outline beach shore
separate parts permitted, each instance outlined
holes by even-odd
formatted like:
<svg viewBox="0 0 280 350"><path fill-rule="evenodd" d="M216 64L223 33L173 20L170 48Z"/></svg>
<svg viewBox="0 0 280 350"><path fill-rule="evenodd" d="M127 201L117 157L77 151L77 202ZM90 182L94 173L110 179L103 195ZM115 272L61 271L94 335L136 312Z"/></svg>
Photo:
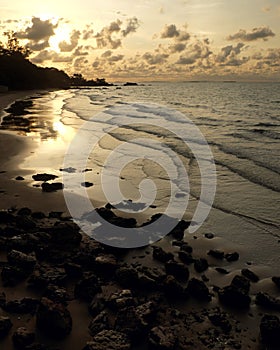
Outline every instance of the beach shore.
<svg viewBox="0 0 280 350"><path fill-rule="evenodd" d="M150 246L128 251L115 249L102 245L86 236L72 222L68 215L62 192L45 193L33 183L32 176L37 172L20 168L21 160L36 151L36 144L28 137L1 130L0 138L0 175L0 233L0 261L1 271L0 294L0 316L8 317L13 325L7 332L7 337L0 341L0 348L12 350L17 327L26 327L25 336L18 337L27 343L21 349L97 349L171 349L266 349L261 342L259 326L264 314L278 315L280 302L275 299L279 293L279 280L272 281L266 269L244 262L246 251L225 242L215 235L204 235L200 237L184 234L184 228L177 228L170 236L158 243L156 248ZM4 108L15 100L30 96L30 91L0 95L0 108ZM56 310L60 320L52 318L51 310ZM112 209L106 209L107 216L112 218ZM42 345L31 347L35 340ZM268 334L263 331L263 338Z"/></svg>

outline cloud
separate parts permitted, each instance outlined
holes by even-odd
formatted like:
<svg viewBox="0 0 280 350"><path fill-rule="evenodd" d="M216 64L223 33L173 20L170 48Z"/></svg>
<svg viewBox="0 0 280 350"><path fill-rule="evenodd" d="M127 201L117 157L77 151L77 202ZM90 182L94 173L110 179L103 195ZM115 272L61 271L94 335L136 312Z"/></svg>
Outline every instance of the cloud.
<svg viewBox="0 0 280 350"><path fill-rule="evenodd" d="M23 39L28 39L33 41L36 42L43 40L47 40L52 36L55 34L54 29L56 29L58 25L58 23L54 24L49 20L41 20L41 19L37 17L33 17L32 20L32 25L28 27L23 31L17 32L17 34L18 38Z"/></svg>
<svg viewBox="0 0 280 350"><path fill-rule="evenodd" d="M94 30L90 28L92 27L89 24L88 26L87 24L86 29L83 30L82 33L83 36L82 37L83 40L87 40L93 38Z"/></svg>
<svg viewBox="0 0 280 350"><path fill-rule="evenodd" d="M128 34L136 32L140 25L139 20L135 17L134 17L127 20L127 24L126 28L122 30L122 33L123 37L126 37Z"/></svg>
<svg viewBox="0 0 280 350"><path fill-rule="evenodd" d="M89 52L87 51L82 51L83 49L87 49L83 46L78 46L73 53L73 56L85 56L89 54Z"/></svg>
<svg viewBox="0 0 280 350"><path fill-rule="evenodd" d="M36 42L33 41L29 42L28 47L33 51L39 51L43 50L48 47L49 47L49 41L47 40L44 41Z"/></svg>
<svg viewBox="0 0 280 350"><path fill-rule="evenodd" d="M227 58L231 55L231 57L236 55L240 54L242 48L245 46L244 43L239 43L235 46L231 45L226 46L222 48L220 53L218 54L216 58L217 62L225 62Z"/></svg>
<svg viewBox="0 0 280 350"><path fill-rule="evenodd" d="M185 50L186 46L186 44L184 43L175 43L177 44L170 45L169 48L170 52L173 53L181 52Z"/></svg>
<svg viewBox="0 0 280 350"><path fill-rule="evenodd" d="M146 52L142 57L148 64L152 65L161 64L165 62L169 56L168 54L163 54L165 53L159 54L153 54Z"/></svg>
<svg viewBox="0 0 280 350"><path fill-rule="evenodd" d="M88 60L83 57L79 57L77 58L76 58L73 65L75 68L76 69L83 68L84 66L84 65L88 64Z"/></svg>
<svg viewBox="0 0 280 350"><path fill-rule="evenodd" d="M178 30L177 29L176 25L172 24L170 25L165 25L161 33L161 38L171 38L178 37L180 34Z"/></svg>
<svg viewBox="0 0 280 350"><path fill-rule="evenodd" d="M63 41L59 43L59 47L62 53L63 52L70 52L74 49L75 49L78 44L81 33L77 30L73 30L70 37L70 42L64 41Z"/></svg>
<svg viewBox="0 0 280 350"><path fill-rule="evenodd" d="M196 62L196 59L193 57L189 57L179 56L181 57L177 60L176 64L187 65L188 65L192 64Z"/></svg>
<svg viewBox="0 0 280 350"><path fill-rule="evenodd" d="M100 56L106 58L111 56L112 55L112 51L110 50L108 50L106 51Z"/></svg>
<svg viewBox="0 0 280 350"><path fill-rule="evenodd" d="M73 57L69 56L64 56L54 51L44 50L42 51L30 60L34 63L39 64L45 63L43 62L47 61L51 61L55 63L68 63L73 61Z"/></svg>
<svg viewBox="0 0 280 350"><path fill-rule="evenodd" d="M124 57L124 55L118 54L120 55L115 55L108 57L107 61L108 59L108 63L109 62L111 63L121 61Z"/></svg>
<svg viewBox="0 0 280 350"><path fill-rule="evenodd" d="M252 41L260 39L266 40L270 37L274 37L275 35L275 33L268 27L261 27L257 28L252 28L254 29L250 32L245 31L247 30L242 29L238 30L240 31L236 33L227 37L227 40L237 40L248 41Z"/></svg>

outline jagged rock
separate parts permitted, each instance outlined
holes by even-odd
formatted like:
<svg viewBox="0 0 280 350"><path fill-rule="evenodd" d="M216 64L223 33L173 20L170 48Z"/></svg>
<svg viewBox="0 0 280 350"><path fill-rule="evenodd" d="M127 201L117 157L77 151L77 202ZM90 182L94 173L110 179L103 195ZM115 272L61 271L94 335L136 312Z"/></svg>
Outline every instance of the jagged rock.
<svg viewBox="0 0 280 350"><path fill-rule="evenodd" d="M167 275L165 280L163 282L163 289L165 293L168 297L177 298L181 298L186 296L185 290L184 289L182 285L176 280L174 276L170 275Z"/></svg>
<svg viewBox="0 0 280 350"><path fill-rule="evenodd" d="M216 310L218 311L210 312L208 315L208 317L211 322L214 326L219 327L226 333L231 331L232 327L225 313L222 313L220 309Z"/></svg>
<svg viewBox="0 0 280 350"><path fill-rule="evenodd" d="M117 260L114 255L108 254L109 255L102 254L104 255L100 255L95 258L96 272L101 275L110 275L115 272L118 266L117 261Z"/></svg>
<svg viewBox="0 0 280 350"><path fill-rule="evenodd" d="M11 223L15 221L15 216L11 213L5 210L0 210L0 223Z"/></svg>
<svg viewBox="0 0 280 350"><path fill-rule="evenodd" d="M255 301L257 305L267 308L277 311L280 311L280 300L273 297L266 293L260 292L256 294L256 299Z"/></svg>
<svg viewBox="0 0 280 350"><path fill-rule="evenodd" d="M61 246L63 249L67 249L70 247L75 246L79 246L82 238L82 236L79 231L80 231L80 228L75 223L69 222L59 222L59 223L50 229L49 228L49 232L51 235L51 241L53 244Z"/></svg>
<svg viewBox="0 0 280 350"><path fill-rule="evenodd" d="M41 302L36 315L36 322L38 329L48 336L55 339L60 339L66 336L71 333L72 327L72 318L70 313L62 303L56 303L51 300L46 298L42 298Z"/></svg>
<svg viewBox="0 0 280 350"><path fill-rule="evenodd" d="M161 247L155 246L153 248L153 257L154 259L159 261L165 263L170 260L172 260L174 259L174 255L172 253L168 253L164 251Z"/></svg>
<svg viewBox="0 0 280 350"><path fill-rule="evenodd" d="M203 281L199 280L195 278L192 278L189 282L187 288L188 293L193 297L199 300L203 301L207 301L207 302L211 300L211 296L208 288Z"/></svg>
<svg viewBox="0 0 280 350"><path fill-rule="evenodd" d="M189 276L189 271L187 267L183 263L179 263L174 261L170 261L165 264L165 269L167 274L172 275L179 280L188 280Z"/></svg>
<svg viewBox="0 0 280 350"><path fill-rule="evenodd" d="M207 254L217 259L218 259L222 260L224 257L224 252L223 252L219 250L211 250L213 249L209 250Z"/></svg>
<svg viewBox="0 0 280 350"><path fill-rule="evenodd" d="M26 207L22 208L18 210L17 215L27 216L31 215L32 212L30 208L29 208Z"/></svg>
<svg viewBox="0 0 280 350"><path fill-rule="evenodd" d="M41 185L43 193L44 192L54 192L58 190L62 190L64 187L65 186L61 183L60 182L54 183L43 182Z"/></svg>
<svg viewBox="0 0 280 350"><path fill-rule="evenodd" d="M100 332L104 330L108 330L111 328L109 322L109 318L107 312L103 311L98 315L90 322L89 329L91 336L94 336Z"/></svg>
<svg viewBox="0 0 280 350"><path fill-rule="evenodd" d="M183 262L188 265L192 264L195 260L192 256L191 253L189 253L185 251L179 251L178 254L179 259Z"/></svg>
<svg viewBox="0 0 280 350"><path fill-rule="evenodd" d="M142 304L136 307L136 316L140 323L141 327L145 328L149 326L153 321L156 315L156 307L154 303L150 301L149 302Z"/></svg>
<svg viewBox="0 0 280 350"><path fill-rule="evenodd" d="M220 273L223 274L227 274L230 272L225 269L220 267L216 267L215 270Z"/></svg>
<svg viewBox="0 0 280 350"><path fill-rule="evenodd" d="M7 336L9 332L13 325L9 317L0 316L0 339L1 339Z"/></svg>
<svg viewBox="0 0 280 350"><path fill-rule="evenodd" d="M273 315L266 315L262 317L260 325L260 332L262 341L266 344L273 345L279 345L280 341L280 321L278 317Z"/></svg>
<svg viewBox="0 0 280 350"><path fill-rule="evenodd" d="M272 280L279 289L280 287L280 277L276 276L275 276L271 278L273 279Z"/></svg>
<svg viewBox="0 0 280 350"><path fill-rule="evenodd" d="M35 333L27 330L25 327L19 327L14 333L12 337L13 343L16 349L25 349L25 347L33 343L35 339Z"/></svg>
<svg viewBox="0 0 280 350"><path fill-rule="evenodd" d="M237 261L239 258L239 253L235 252L231 253L229 253L225 254L225 259L229 262Z"/></svg>
<svg viewBox="0 0 280 350"><path fill-rule="evenodd" d="M21 252L20 251L12 250L12 251L8 253L7 258L8 262L12 265L18 266L19 267L23 269L25 269L32 272L36 264L36 258L32 255L28 255Z"/></svg>
<svg viewBox="0 0 280 350"><path fill-rule="evenodd" d="M221 302L229 306L236 308L245 308L249 307L251 300L247 293L231 285L223 288L218 291L219 298Z"/></svg>
<svg viewBox="0 0 280 350"><path fill-rule="evenodd" d="M105 309L106 303L105 299L104 298L103 294L97 294L93 299L90 304L89 307L89 311L92 316L95 317L99 314Z"/></svg>
<svg viewBox="0 0 280 350"><path fill-rule="evenodd" d="M93 340L87 343L83 350L129 350L131 347L130 343L126 335L120 332L119 332L112 330L104 330L95 335L93 339Z"/></svg>
<svg viewBox="0 0 280 350"><path fill-rule="evenodd" d="M257 282L259 281L259 277L252 271L248 269L242 269L241 272L243 276L247 278L251 281L256 283Z"/></svg>
<svg viewBox="0 0 280 350"><path fill-rule="evenodd" d="M41 181L45 182L47 181L56 179L58 176L50 174L44 173L42 174L37 174L32 176L32 178L36 181Z"/></svg>
<svg viewBox="0 0 280 350"><path fill-rule="evenodd" d="M67 302L70 298L68 294L66 289L63 288L52 284L49 284L45 292L44 296L49 299L56 303L61 303L65 305L67 305Z"/></svg>
<svg viewBox="0 0 280 350"><path fill-rule="evenodd" d="M24 230L32 230L36 228L36 222L32 220L32 219L27 216L25 216L17 215L15 218L17 227Z"/></svg>
<svg viewBox="0 0 280 350"><path fill-rule="evenodd" d="M24 270L18 267L8 266L4 266L1 272L1 276L2 280L4 286L14 286L26 279L30 274L30 271Z"/></svg>
<svg viewBox="0 0 280 350"><path fill-rule="evenodd" d="M36 310L39 303L40 302L36 299L30 298L22 298L24 299L8 301L4 306L3 309L7 312L11 313L28 314L33 314L37 311Z"/></svg>
<svg viewBox="0 0 280 350"><path fill-rule="evenodd" d="M193 249L188 243L184 242L183 243L180 247L180 250L184 252L186 252L190 254L193 252Z"/></svg>
<svg viewBox="0 0 280 350"><path fill-rule="evenodd" d="M96 294L100 292L101 290L99 282L96 276L92 274L88 275L83 278L76 284L74 292L75 298L77 298L90 302Z"/></svg>
<svg viewBox="0 0 280 350"><path fill-rule="evenodd" d="M184 233L185 229L186 229L190 226L190 222L184 221L186 220L182 220L173 228L174 229L170 231L169 235L171 235L177 240L182 240L184 237Z"/></svg>
<svg viewBox="0 0 280 350"><path fill-rule="evenodd" d="M245 293L249 293L250 287L250 283L247 278L246 278L242 276L236 275L233 279L231 283L231 286L235 287L237 289L241 290Z"/></svg>
<svg viewBox="0 0 280 350"><path fill-rule="evenodd" d="M145 327L141 324L140 320L137 316L136 311L134 306L132 306L120 310L118 311L115 323L115 329L120 332L122 332L127 335L129 339L133 342L137 342L138 341L144 336L146 327Z"/></svg>
<svg viewBox="0 0 280 350"><path fill-rule="evenodd" d="M170 327L168 327L159 326L151 329L151 331L149 335L149 347L154 350L172 350L176 347L178 340L177 336L174 333Z"/></svg>
<svg viewBox="0 0 280 350"><path fill-rule="evenodd" d="M202 258L195 260L194 265L195 270L199 273L203 272L208 269L209 265L207 260L203 258Z"/></svg>
<svg viewBox="0 0 280 350"><path fill-rule="evenodd" d="M64 268L66 273L69 277L78 278L82 276L83 271L82 266L78 264L72 263L68 262L70 263L65 263Z"/></svg>
<svg viewBox="0 0 280 350"><path fill-rule="evenodd" d="M134 306L135 305L135 301L130 290L121 290L123 291L116 292L111 295L110 296L107 302L107 305L114 310L120 310L124 308L126 308L130 306Z"/></svg>

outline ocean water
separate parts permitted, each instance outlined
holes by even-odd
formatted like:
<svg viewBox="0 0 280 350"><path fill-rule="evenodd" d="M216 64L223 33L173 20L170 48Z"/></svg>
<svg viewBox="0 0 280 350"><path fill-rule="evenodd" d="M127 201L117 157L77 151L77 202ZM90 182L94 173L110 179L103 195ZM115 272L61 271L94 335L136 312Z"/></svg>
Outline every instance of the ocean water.
<svg viewBox="0 0 280 350"><path fill-rule="evenodd" d="M184 218L191 219L196 211L201 195L205 212L211 212L195 234L210 232L240 245L247 255L247 259L278 269L280 261L280 180L279 144L280 136L280 83L249 83L187 82L183 83L153 83L136 86L118 86L58 91L38 95L29 109L28 118L33 118L28 130L22 130L28 137L32 137L37 146L37 152L25 160L21 167L64 175L64 183L72 186L71 190L79 195L88 195L94 206L111 202L128 216L139 216L139 221L144 221L153 214L166 211L171 199L175 199L168 214L173 215L183 212ZM91 182L95 185L81 191L79 184L82 173L85 181ZM75 150L68 149L78 133ZM58 170L63 167L76 169L63 171ZM213 174L213 164L215 164L216 184ZM62 164L66 152L68 156L67 161Z"/></svg>

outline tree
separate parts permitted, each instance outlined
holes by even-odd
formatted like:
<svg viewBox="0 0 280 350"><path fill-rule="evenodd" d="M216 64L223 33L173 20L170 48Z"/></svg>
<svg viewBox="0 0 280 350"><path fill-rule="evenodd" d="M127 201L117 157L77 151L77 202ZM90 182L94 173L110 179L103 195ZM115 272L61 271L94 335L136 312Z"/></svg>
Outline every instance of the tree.
<svg viewBox="0 0 280 350"><path fill-rule="evenodd" d="M27 58L31 53L31 51L28 47L22 46L20 44L15 32L11 31L7 31L9 32L4 32L4 34L7 38L7 42L4 46L0 41L0 55L13 56L18 56L23 58Z"/></svg>

